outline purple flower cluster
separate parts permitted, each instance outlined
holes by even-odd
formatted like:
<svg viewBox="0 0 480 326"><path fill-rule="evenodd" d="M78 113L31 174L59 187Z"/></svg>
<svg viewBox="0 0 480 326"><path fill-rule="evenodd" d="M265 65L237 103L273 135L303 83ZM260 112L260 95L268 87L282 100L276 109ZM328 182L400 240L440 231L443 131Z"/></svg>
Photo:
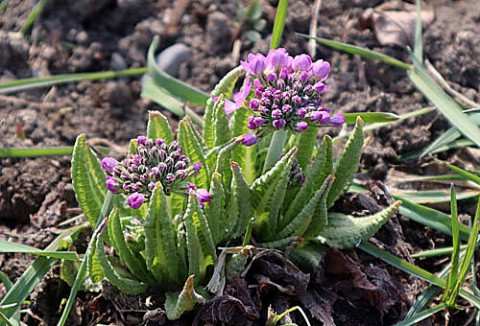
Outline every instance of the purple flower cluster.
<svg viewBox="0 0 480 326"><path fill-rule="evenodd" d="M198 173L202 167L202 163L198 162L190 165L190 159L186 156L182 154L182 148L175 140L167 144L161 137L155 140L140 135L137 139L137 148L136 152L129 155L123 160L119 162L113 158L107 157L102 160L102 167L107 173L106 185L108 190L113 193L123 193L129 195L127 202L130 207L138 209L149 196L154 189L157 182L161 183L165 194L170 195L172 191L182 193L195 189L195 186L184 181L190 176ZM201 194L197 196L203 207L203 202L210 201L205 194L206 189L199 189L195 191Z"/></svg>
<svg viewBox="0 0 480 326"><path fill-rule="evenodd" d="M248 118L248 128L256 133L245 133L243 141L244 145L253 145L256 141L255 137L266 129L289 129L295 132L301 132L307 129L310 125L317 126L327 125L336 126L342 125L346 118L341 114L332 115L330 109L322 105L321 94L330 88L324 83L330 71L330 66L328 62L321 60L313 62L310 56L303 54L293 57L288 54L284 48L270 50L266 58L261 54L249 54L247 61L242 61L241 65L248 75L242 90L234 95L234 101L225 101L225 108L227 115L243 105L248 107L254 114ZM247 98L253 89L254 96L248 103Z"/></svg>

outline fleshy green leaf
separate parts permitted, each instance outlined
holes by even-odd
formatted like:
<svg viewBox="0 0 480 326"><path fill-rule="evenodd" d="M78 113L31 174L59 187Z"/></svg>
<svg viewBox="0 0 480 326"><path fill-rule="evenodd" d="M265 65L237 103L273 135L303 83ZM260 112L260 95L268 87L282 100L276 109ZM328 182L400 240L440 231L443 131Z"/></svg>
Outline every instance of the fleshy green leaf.
<svg viewBox="0 0 480 326"><path fill-rule="evenodd" d="M147 137L153 139L162 138L168 143L174 140L173 134L168 121L167 117L166 117L158 111L149 111L149 118L147 126Z"/></svg>
<svg viewBox="0 0 480 326"><path fill-rule="evenodd" d="M233 231L232 238L235 238L239 236L245 231L250 220L253 215L253 210L251 200L250 190L247 183L243 176L240 166L235 162L231 162L231 168L233 177L232 179L231 194L230 201L233 205L237 207L238 211L236 215L237 224ZM230 210L231 214L236 214Z"/></svg>
<svg viewBox="0 0 480 326"><path fill-rule="evenodd" d="M97 238L96 245L96 252L98 256L99 261L103 269L105 276L110 283L115 286L122 291L128 294L133 295L138 295L145 292L148 286L146 283L135 280L131 278L126 277L120 274L108 259L104 249L103 234L99 234Z"/></svg>
<svg viewBox="0 0 480 326"><path fill-rule="evenodd" d="M326 179L323 185L315 193L302 209L298 211L296 216L278 233L278 238L284 238L293 235L298 236L302 236L305 231L309 236L318 235L320 229L325 223L321 222L323 214L326 220L326 199L330 188L334 180L334 176L331 176ZM314 213L317 218L313 219ZM314 224L318 222L318 226ZM313 231L309 230L313 229Z"/></svg>
<svg viewBox="0 0 480 326"><path fill-rule="evenodd" d="M207 188L209 183L209 168L206 163L204 150L201 138L200 138L191 122L190 118L187 117L181 120L179 124L178 135L178 139L180 146L182 146L185 155L189 157L192 163L201 162L203 166L199 173L193 177L195 185L199 188Z"/></svg>
<svg viewBox="0 0 480 326"><path fill-rule="evenodd" d="M233 217L227 215L225 209L226 197L225 191L222 180L222 176L218 173L215 172L212 177L210 188L210 192L214 194L211 200L208 204L206 208L206 214L214 242L217 243L222 239L225 233L223 230L227 227L223 224L229 220L233 219Z"/></svg>
<svg viewBox="0 0 480 326"><path fill-rule="evenodd" d="M72 183L78 203L90 225L94 226L100 213L105 197L106 191L105 181L106 175L102 169L99 159L86 142L85 134L81 134L77 139L75 143L72 158Z"/></svg>
<svg viewBox="0 0 480 326"><path fill-rule="evenodd" d="M331 188L327 201L327 205L329 208L333 206L334 202L348 189L358 169L361 156L364 137L363 130L363 123L362 119L358 117L353 133L350 136L345 146L345 148L341 156L335 164L334 172L336 178Z"/></svg>
<svg viewBox="0 0 480 326"><path fill-rule="evenodd" d="M167 200L160 183L157 183L150 200L149 211L144 225L145 239L145 254L147 267L153 274L162 286L168 286L172 280L180 285L186 275L180 268L180 258L177 253L176 238L176 232L175 227L171 220L168 213Z"/></svg>
<svg viewBox="0 0 480 326"><path fill-rule="evenodd" d="M139 279L145 281L151 281L152 279L151 275L147 270L145 259L141 256L134 253L130 248L126 242L123 234L123 230L120 219L118 209L114 208L111 213L109 217L109 235L112 243L116 250L118 255L122 261L128 268L132 274L138 276Z"/></svg>
<svg viewBox="0 0 480 326"><path fill-rule="evenodd" d="M319 235L321 230L328 224L328 213L327 200L329 192L333 183L334 183L335 177L332 175L325 179L324 183L317 192L321 192L321 197L317 205L314 209L314 214L313 212L311 223L305 231L304 237L307 238L315 237Z"/></svg>
<svg viewBox="0 0 480 326"><path fill-rule="evenodd" d="M384 223L394 215L401 203L399 200L391 206L376 214L367 217L355 218L355 217L338 213L329 213L329 223L321 230L320 235L321 239L326 239L326 243L331 247L343 249L352 248L356 247L362 240L367 240L377 232Z"/></svg>
<svg viewBox="0 0 480 326"><path fill-rule="evenodd" d="M215 143L215 111L219 110L223 110L223 104L221 107L218 100L216 104L213 99L223 94L224 98L231 98L234 87L238 79L245 71L240 67L236 67L224 76L215 87L211 94L210 98L207 100L207 104L205 110L205 121L203 131L203 138L206 144L209 149L213 148Z"/></svg>
<svg viewBox="0 0 480 326"><path fill-rule="evenodd" d="M166 293L165 311L169 320L175 320L180 318L184 312L191 311L197 303L204 304L206 301L206 299L195 291L194 286L194 276L190 275L186 281L182 291L173 293L169 292Z"/></svg>
<svg viewBox="0 0 480 326"><path fill-rule="evenodd" d="M303 170L307 170L306 169L310 163L312 156L313 151L317 143L317 139L318 129L314 127L311 127L304 131L296 135L295 136L295 142L294 146L298 148L298 154L296 155L298 162Z"/></svg>
<svg viewBox="0 0 480 326"><path fill-rule="evenodd" d="M281 208L289 175L297 149L294 147L285 155L268 171L254 181L251 187L253 208L255 206L256 227L258 231L258 235L263 238L270 240L277 227L277 222L278 214ZM279 201L280 196L281 200Z"/></svg>

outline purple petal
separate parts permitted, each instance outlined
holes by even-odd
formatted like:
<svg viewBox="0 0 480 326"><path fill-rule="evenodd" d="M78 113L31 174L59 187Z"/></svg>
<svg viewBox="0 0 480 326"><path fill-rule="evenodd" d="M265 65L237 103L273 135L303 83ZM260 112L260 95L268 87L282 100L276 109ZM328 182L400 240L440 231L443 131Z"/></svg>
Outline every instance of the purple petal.
<svg viewBox="0 0 480 326"><path fill-rule="evenodd" d="M345 122L345 118L343 114L339 113L338 112L335 116L330 119L330 124L333 126L340 126Z"/></svg>
<svg viewBox="0 0 480 326"><path fill-rule="evenodd" d="M204 207L204 203L207 202L211 201L212 196L211 195L208 191L207 189L202 188L195 191L196 195L201 207L203 208Z"/></svg>
<svg viewBox="0 0 480 326"><path fill-rule="evenodd" d="M307 122L301 121L296 124L297 130L298 131L300 132L306 130L308 126L308 123Z"/></svg>
<svg viewBox="0 0 480 326"><path fill-rule="evenodd" d="M138 209L143 203L145 199L145 197L143 194L139 193L132 193L134 194L130 195L127 201L128 205L134 209Z"/></svg>
<svg viewBox="0 0 480 326"><path fill-rule="evenodd" d="M258 141L258 139L253 132L249 132L249 133L244 134L242 138L242 144L246 146L251 146L257 143Z"/></svg>
<svg viewBox="0 0 480 326"><path fill-rule="evenodd" d="M224 109L226 114L228 115L232 113L238 109L239 107L233 102L229 100L225 100L224 103L225 101Z"/></svg>
<svg viewBox="0 0 480 326"><path fill-rule="evenodd" d="M312 67L313 73L317 78L320 82L326 80L330 72L331 68L329 63L325 61L321 60L319 60L314 63Z"/></svg>
<svg viewBox="0 0 480 326"><path fill-rule="evenodd" d="M293 60L292 64L292 68L295 70L305 71L309 69L310 68L312 64L312 60L310 56L305 54L300 54L302 55L297 55Z"/></svg>
<svg viewBox="0 0 480 326"><path fill-rule="evenodd" d="M118 163L119 162L115 159L111 157L106 157L102 159L101 165L104 170L109 173L112 173L114 168Z"/></svg>

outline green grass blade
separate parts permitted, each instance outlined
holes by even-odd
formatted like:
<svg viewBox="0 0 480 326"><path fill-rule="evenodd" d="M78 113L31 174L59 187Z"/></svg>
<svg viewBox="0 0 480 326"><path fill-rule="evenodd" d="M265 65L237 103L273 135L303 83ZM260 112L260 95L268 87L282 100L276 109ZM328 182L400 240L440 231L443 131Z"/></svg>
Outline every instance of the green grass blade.
<svg viewBox="0 0 480 326"><path fill-rule="evenodd" d="M422 65L412 56L414 63L414 68L407 71L408 76L412 82L438 109L449 122L456 127L467 138L473 141L478 146L480 146L480 129L477 124L470 119L467 114L463 113L460 106L440 88L427 73Z"/></svg>
<svg viewBox="0 0 480 326"><path fill-rule="evenodd" d="M438 162L442 164L443 164L456 173L469 180L480 185L480 178L479 176L475 174L462 169L458 167L448 163L440 160L435 160Z"/></svg>
<svg viewBox="0 0 480 326"><path fill-rule="evenodd" d="M372 244L367 242L363 242L357 247L360 249L375 257L380 259L393 266L403 271L418 277L432 284L445 289L446 285L446 281L443 279L423 269L395 256L392 254L384 250L379 248ZM464 290L460 290L460 296L468 300L479 309L480 307L480 298Z"/></svg>
<svg viewBox="0 0 480 326"><path fill-rule="evenodd" d="M475 245L477 241L478 237L479 229L480 207L480 197L479 199L476 212L474 220L468 241L465 255L460 265L458 275L454 289L450 298L449 297L447 303L450 307L455 305L456 298L460 291L461 287L470 267L471 262L475 251Z"/></svg>
<svg viewBox="0 0 480 326"><path fill-rule="evenodd" d="M149 68L143 67L141 68L136 68L117 71L95 72L65 74L41 78L32 78L20 79L0 84L0 94L5 94L44 87L50 87L56 85L87 80L93 81L95 80L108 79L126 76L135 76L145 74Z"/></svg>
<svg viewBox="0 0 480 326"><path fill-rule="evenodd" d="M415 25L414 46L414 56L416 57L419 62L423 62L423 50L422 31L422 27L421 6L421 2L420 0L416 0L416 18Z"/></svg>
<svg viewBox="0 0 480 326"><path fill-rule="evenodd" d="M7 318L11 318L20 308L20 304L25 300L56 262L56 258L39 257L34 262L22 275L15 283L6 294L1 301L0 304L2 306L10 304L17 304L19 305L2 310L2 311ZM63 238L70 237L82 230L83 226L77 226L68 229L62 232L45 250L52 251L59 249Z"/></svg>
<svg viewBox="0 0 480 326"><path fill-rule="evenodd" d="M83 259L81 264L76 275L75 280L59 321L58 320L57 326L61 326L65 325L67 319L71 309L74 303L76 295L82 286L85 278L87 274L87 262L89 258L93 253L97 236L106 221L106 217L109 215L113 201L115 195L109 191L106 196L96 223L92 237L89 243Z"/></svg>
<svg viewBox="0 0 480 326"><path fill-rule="evenodd" d="M434 209L411 202L400 196L393 195L394 198L403 202L403 203L399 210L399 213L410 219L415 221L426 226L430 227L435 230L444 234L450 235L452 234L451 225L451 218L447 215L441 212ZM459 225L460 233L460 239L467 241L469 237L470 231L467 227L463 225Z"/></svg>
<svg viewBox="0 0 480 326"><path fill-rule="evenodd" d="M40 157L63 156L71 156L73 152L74 146L67 146L63 147L59 146L59 147L30 148L6 147L0 149L0 158L33 158ZM110 151L110 149L106 147L96 147L97 151L103 154L108 154Z"/></svg>
<svg viewBox="0 0 480 326"><path fill-rule="evenodd" d="M6 291L8 292L12 288L13 284L8 277L4 272L0 271L0 283L3 283Z"/></svg>
<svg viewBox="0 0 480 326"><path fill-rule="evenodd" d="M452 265L447 280L447 286L445 290L444 298L444 302L451 306L450 302L458 276L459 270L459 259L460 239L459 234L460 234L458 217L458 213L457 202L455 194L454 186L452 184L451 189L451 214L452 236L453 249L451 259L451 263ZM455 302L456 297L452 298Z"/></svg>
<svg viewBox="0 0 480 326"><path fill-rule="evenodd" d="M352 124L356 123L357 117L361 117L364 123L386 123L396 121L401 117L393 113L381 112L360 112L356 113L345 113L344 115L345 119L345 123Z"/></svg>
<svg viewBox="0 0 480 326"><path fill-rule="evenodd" d="M270 46L271 49L275 49L278 48L281 42L283 32L287 14L288 12L288 0L280 0L277 7L277 10L275 18Z"/></svg>
<svg viewBox="0 0 480 326"><path fill-rule="evenodd" d="M440 304L436 305L433 307L423 311L415 315L414 317L403 320L403 321L396 324L393 326L407 326L414 325L427 318L447 308L447 306L444 302Z"/></svg>
<svg viewBox="0 0 480 326"><path fill-rule="evenodd" d="M421 251L417 253L411 255L412 258L428 258L441 256L446 255L451 255L455 248L451 247L443 247L445 248L440 248L436 249L428 250ZM459 250L464 250L467 246L468 245L461 245Z"/></svg>
<svg viewBox="0 0 480 326"><path fill-rule="evenodd" d="M179 80L174 78L167 74L159 68L155 60L155 51L157 50L159 43L159 39L157 35L154 39L148 50L147 57L148 70L150 75L158 86L164 89L180 100L203 106L205 105L209 95Z"/></svg>
<svg viewBox="0 0 480 326"><path fill-rule="evenodd" d="M452 127L446 131L441 135L433 142L422 151L419 156L421 158L432 153L439 148L445 146L459 138L461 134L456 127Z"/></svg>
<svg viewBox="0 0 480 326"><path fill-rule="evenodd" d="M326 39L322 38L315 38L316 41L321 44L347 53L359 55L363 57L375 59L399 68L406 70L412 69L412 66L393 57L374 51L353 45L349 44ZM308 38L308 35L300 34L303 36Z"/></svg>
<svg viewBox="0 0 480 326"><path fill-rule="evenodd" d="M450 203L450 196L447 190L437 190L415 191L404 191L401 190L394 192L394 194L415 203L422 204L427 204ZM465 200L470 199L476 197L480 194L480 190L467 190L461 192L457 194L457 200Z"/></svg>
<svg viewBox="0 0 480 326"><path fill-rule="evenodd" d="M17 253L30 254L40 256L66 260L79 261L80 259L76 252L68 251L51 251L43 250L33 247L17 243L10 242L2 240L0 240L0 253Z"/></svg>

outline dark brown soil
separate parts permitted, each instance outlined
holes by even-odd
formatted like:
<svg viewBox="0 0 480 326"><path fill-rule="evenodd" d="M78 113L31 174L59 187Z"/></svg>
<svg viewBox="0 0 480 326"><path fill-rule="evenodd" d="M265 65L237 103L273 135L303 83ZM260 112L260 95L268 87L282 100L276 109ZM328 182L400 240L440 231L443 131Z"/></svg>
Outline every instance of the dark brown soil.
<svg viewBox="0 0 480 326"><path fill-rule="evenodd" d="M190 53L188 60L181 64L176 76L205 91L210 91L221 76L238 64L232 56L232 37L237 34L237 1L191 0L167 1L98 0L55 1L35 23L28 38L22 38L18 34L36 0L9 0L0 15L0 83L21 78L69 73L114 70L146 66L146 50L155 35L160 35L160 49L179 43L187 44ZM232 319L222 321L230 325L264 324L269 304L279 313L301 303L313 324L360 325L389 325L401 320L413 300L425 287L424 283L362 254L333 251L327 253L317 274L305 274L306 279L295 281L297 292L281 295L271 286L263 284L252 291L241 281L231 284L222 300L229 307ZM85 133L99 143L111 141L122 147L144 130L148 110L160 107L140 97L141 82L139 77L92 82L88 81L0 96L0 146L36 147L73 145L77 134ZM71 186L69 157L0 160L0 238L44 248L62 228L59 223L73 218L73 223L82 223ZM342 112L367 111L384 111L402 114L429 104L411 85L403 71L372 60L365 60L317 46L317 58L324 58L332 63L331 90L326 99L331 107ZM425 55L450 83L452 87L476 102L480 101L480 36L478 29L480 10L477 0L431 0L426 3L435 9L436 19L424 32ZM361 180L385 181L392 170L423 174L433 170L428 161L399 163L397 157L423 148L449 126L439 114L433 113L375 131L368 141L363 155ZM123 296L106 283L101 293L80 293L69 321L69 325L93 325L99 323L162 325L165 320L163 313L145 305L146 297L136 298ZM371 29L359 29L357 23L365 10L384 2L361 0L324 1L320 13L318 35L367 47L408 61L408 52L397 46L381 46ZM401 216L387 223L375 241L401 257L409 259L409 251L448 244L444 237ZM23 318L28 325L54 325L58 320L60 303L70 290L54 268L32 294L29 314ZM291 1L282 45L294 55L308 51L307 41L296 33L308 33L312 2L305 0ZM268 51L277 1L262 0L263 16L268 22L261 39L256 44L243 39L240 57L244 58L248 52ZM32 261L32 257L8 254L0 256L0 268L14 282ZM196 315L192 313L172 325L218 323L222 314L214 305L208 305ZM371 186L374 199L346 198L345 202L360 209L376 209L385 204L377 201L382 188ZM460 150L445 153L440 157L464 166L478 168L479 160ZM279 262L266 261L256 267L258 272L268 267L271 273L280 273L271 265ZM424 264L432 271L440 270L441 262ZM453 322L467 319L467 312L452 317ZM294 313L290 317L299 324L303 323L300 314ZM440 315L424 325L443 323ZM162 300L153 293L153 301L157 303ZM249 284L259 283L250 275ZM0 284L0 298L6 293ZM242 299L240 305L233 297Z"/></svg>

